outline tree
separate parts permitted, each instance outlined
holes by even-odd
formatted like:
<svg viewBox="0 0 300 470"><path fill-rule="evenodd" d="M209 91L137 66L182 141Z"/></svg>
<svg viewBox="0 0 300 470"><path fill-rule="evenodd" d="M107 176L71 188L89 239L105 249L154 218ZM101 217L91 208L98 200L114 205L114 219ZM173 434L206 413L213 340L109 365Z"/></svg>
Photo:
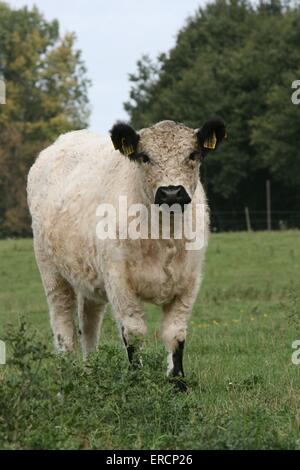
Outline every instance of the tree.
<svg viewBox="0 0 300 470"><path fill-rule="evenodd" d="M81 52L75 49L75 36L71 32L61 38L57 21L47 22L37 8L30 9L24 8L17 10L0 1L0 79L5 80L7 100L5 105L0 106L0 235L26 235L30 233L30 224L26 200L26 179L28 171L38 153L61 133L86 127L89 115L87 91L90 83L86 76L86 70L81 58Z"/></svg>

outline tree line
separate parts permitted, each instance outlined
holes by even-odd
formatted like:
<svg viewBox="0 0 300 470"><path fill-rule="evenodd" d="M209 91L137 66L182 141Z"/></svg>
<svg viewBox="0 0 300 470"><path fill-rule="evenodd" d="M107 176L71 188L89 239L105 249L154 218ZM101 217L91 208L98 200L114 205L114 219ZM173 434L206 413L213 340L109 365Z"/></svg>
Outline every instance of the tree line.
<svg viewBox="0 0 300 470"><path fill-rule="evenodd" d="M298 3L280 0L265 0L255 5L245 0L213 0L190 17L178 34L175 45L170 51L160 54L155 61L144 55L137 63L137 71L129 76L131 86L130 97L124 105L132 125L138 129L164 119L172 119L198 129L209 117L219 116L227 123L228 141L219 149L207 157L201 168L201 178L206 188L214 225L219 229L244 228L244 207L248 207L250 215L261 214L266 208L266 180L271 180L273 212L280 214L273 226L300 227L300 177L300 105L291 98L300 77L300 9ZM6 83L6 104L0 104L0 237L31 235L26 196L26 180L29 169L38 153L62 133L87 126L89 115L88 90L90 83L80 52L76 47L76 36L71 33L61 36L58 21L47 21L37 8L14 9L0 0L0 82ZM263 220L256 228L265 228ZM236 224L236 218L243 218Z"/></svg>

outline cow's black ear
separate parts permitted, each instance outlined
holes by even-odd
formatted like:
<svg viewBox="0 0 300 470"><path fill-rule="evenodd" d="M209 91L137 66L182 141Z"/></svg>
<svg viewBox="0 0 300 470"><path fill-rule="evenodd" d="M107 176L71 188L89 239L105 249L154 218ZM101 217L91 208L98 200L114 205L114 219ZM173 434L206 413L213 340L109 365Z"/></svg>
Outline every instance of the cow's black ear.
<svg viewBox="0 0 300 470"><path fill-rule="evenodd" d="M203 125L201 129L197 131L197 138L200 149L203 156L205 156L208 151L216 149L222 140L227 138L227 134L226 129L224 122L220 119L214 119L209 121L208 121Z"/></svg>
<svg viewBox="0 0 300 470"><path fill-rule="evenodd" d="M114 125L110 132L112 141L115 149L120 151L123 155L128 156L135 153L137 150L137 148L140 137L132 127L124 123L118 123Z"/></svg>

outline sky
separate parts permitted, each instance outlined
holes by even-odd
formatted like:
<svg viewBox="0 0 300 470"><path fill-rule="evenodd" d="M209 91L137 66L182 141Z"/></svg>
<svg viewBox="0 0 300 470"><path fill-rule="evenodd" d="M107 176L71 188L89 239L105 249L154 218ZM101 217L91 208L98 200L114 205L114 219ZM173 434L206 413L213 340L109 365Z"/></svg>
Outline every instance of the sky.
<svg viewBox="0 0 300 470"><path fill-rule="evenodd" d="M123 103L129 99L130 83L127 75L136 71L136 62L144 54L148 54L153 60L162 52L167 52L175 43L177 33L184 25L187 17L193 14L207 0L56 0L6 0L13 7L31 6L36 5L48 20L58 19L61 27L61 32L72 31L77 35L77 47L82 50L82 56L88 70L88 77L93 81L89 94L92 111L90 122L90 127L93 131L103 134L107 132L117 120L129 119L123 108Z"/></svg>

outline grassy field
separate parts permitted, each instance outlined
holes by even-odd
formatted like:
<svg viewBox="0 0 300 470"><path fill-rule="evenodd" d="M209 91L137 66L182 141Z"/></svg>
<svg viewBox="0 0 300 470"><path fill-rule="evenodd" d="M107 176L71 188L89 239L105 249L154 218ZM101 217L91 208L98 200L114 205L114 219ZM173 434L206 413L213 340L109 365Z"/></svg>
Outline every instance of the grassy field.
<svg viewBox="0 0 300 470"><path fill-rule="evenodd" d="M52 354L52 343L43 291L33 256L31 241L0 241L0 339L7 340L9 364L0 368L0 448L13 449L27 448L34 449L207 449L300 449L300 367L292 364L292 342L300 337L300 232L222 234L212 236L207 257L204 283L190 325L185 358L185 363L189 392L185 394L176 393L165 377L165 354L159 339L160 312L155 308L147 305L149 332L143 353L144 370L136 372L128 369L125 354L111 316L107 315L104 323L100 349L84 367L79 356L57 357Z"/></svg>

